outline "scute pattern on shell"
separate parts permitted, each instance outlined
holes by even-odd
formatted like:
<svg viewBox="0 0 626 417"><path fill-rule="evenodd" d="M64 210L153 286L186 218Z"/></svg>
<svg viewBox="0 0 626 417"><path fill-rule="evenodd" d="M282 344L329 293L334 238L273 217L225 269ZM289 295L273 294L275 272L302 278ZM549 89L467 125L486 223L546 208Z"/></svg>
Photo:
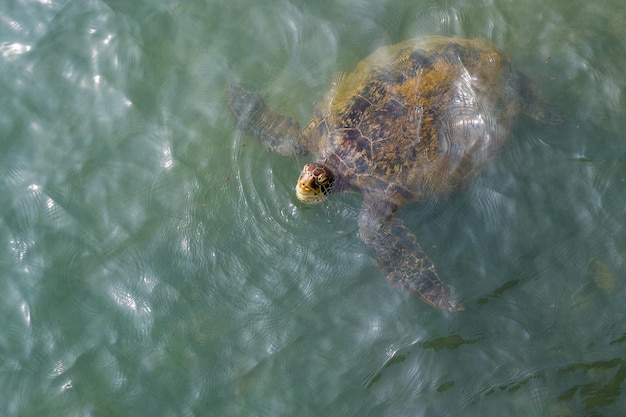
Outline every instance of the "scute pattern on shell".
<svg viewBox="0 0 626 417"><path fill-rule="evenodd" d="M395 189L402 188L405 194L416 200L428 198L453 191L470 180L502 145L509 128L511 117L516 109L516 97L508 94L507 83L516 83L516 74L511 70L507 58L490 44L481 41L443 38L431 38L421 43L411 41L380 49L358 65L354 71L340 78L335 89L331 92L318 117L317 149L323 161L333 167L344 179L363 191L379 192L385 184Z"/></svg>

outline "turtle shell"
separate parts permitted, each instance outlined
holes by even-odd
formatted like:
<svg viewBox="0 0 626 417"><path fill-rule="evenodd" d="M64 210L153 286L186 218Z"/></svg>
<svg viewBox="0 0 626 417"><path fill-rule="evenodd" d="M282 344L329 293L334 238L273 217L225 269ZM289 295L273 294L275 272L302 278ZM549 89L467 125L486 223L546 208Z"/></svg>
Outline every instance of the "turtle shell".
<svg viewBox="0 0 626 417"><path fill-rule="evenodd" d="M319 159L335 171L344 183L365 193L380 193L400 204L408 200L420 200L454 191L474 177L491 157L501 148L509 132L513 117L520 108L520 75L511 69L509 59L491 44L484 41L438 37L418 41L412 40L379 49L358 64L354 71L340 77L317 113L314 139Z"/></svg>

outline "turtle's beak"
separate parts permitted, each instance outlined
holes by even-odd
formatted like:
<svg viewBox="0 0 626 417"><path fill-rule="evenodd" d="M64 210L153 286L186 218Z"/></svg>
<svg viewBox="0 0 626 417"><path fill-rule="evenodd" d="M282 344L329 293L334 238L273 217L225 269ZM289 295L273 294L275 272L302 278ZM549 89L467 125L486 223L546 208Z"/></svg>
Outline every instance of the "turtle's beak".
<svg viewBox="0 0 626 417"><path fill-rule="evenodd" d="M315 204L319 203L325 199L325 196L321 193L317 192L312 186L315 187L315 179L310 177L306 178L302 178L302 175L300 179L299 179L295 189L297 198L304 203ZM313 182L313 184L310 183Z"/></svg>

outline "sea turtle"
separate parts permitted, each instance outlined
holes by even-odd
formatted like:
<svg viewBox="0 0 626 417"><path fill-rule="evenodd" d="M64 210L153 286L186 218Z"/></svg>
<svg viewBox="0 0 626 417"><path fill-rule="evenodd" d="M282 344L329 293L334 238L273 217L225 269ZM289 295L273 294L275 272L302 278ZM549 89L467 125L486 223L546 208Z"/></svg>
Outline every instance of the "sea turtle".
<svg viewBox="0 0 626 417"><path fill-rule="evenodd" d="M382 47L358 64L353 72L340 76L306 128L302 128L293 117L273 113L260 96L233 85L225 87L230 108L239 129L254 136L268 149L289 156L317 154L317 162L305 164L295 188L298 199L306 203L320 203L331 193L351 191L363 194L363 203L358 219L359 236L371 248L376 263L394 286L418 296L429 305L452 311L463 310L455 289L440 280L433 264L416 240L415 236L393 213L406 202L424 200L456 191L475 177L504 143L516 114L524 113L541 122L552 123L558 118L536 98L526 77L513 69L507 56L485 40L430 37Z"/></svg>

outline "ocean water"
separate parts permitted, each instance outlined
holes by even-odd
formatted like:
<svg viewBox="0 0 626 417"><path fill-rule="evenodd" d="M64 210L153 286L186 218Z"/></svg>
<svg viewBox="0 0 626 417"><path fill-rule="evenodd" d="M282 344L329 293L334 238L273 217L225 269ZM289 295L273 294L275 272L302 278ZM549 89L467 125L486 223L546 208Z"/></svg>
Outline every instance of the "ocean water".
<svg viewBox="0 0 626 417"><path fill-rule="evenodd" d="M608 416L626 415L626 136L626 76L626 13L620 0L539 2L483 1L295 1L20 0L0 4L0 103L0 416ZM291 159L265 152L253 139L236 130L226 108L224 85L236 82L263 94L273 106L305 123L335 78L380 46L427 34L488 39L509 54L516 67L534 79L540 93L563 114L563 124L548 127L522 117L516 124L507 147L467 189L447 198L403 207L397 215L414 231L444 280L456 287L467 309L457 313L441 312L391 288L372 263L369 252L356 235L360 196L338 195L319 207L302 206L294 197L293 186L305 158Z"/></svg>

